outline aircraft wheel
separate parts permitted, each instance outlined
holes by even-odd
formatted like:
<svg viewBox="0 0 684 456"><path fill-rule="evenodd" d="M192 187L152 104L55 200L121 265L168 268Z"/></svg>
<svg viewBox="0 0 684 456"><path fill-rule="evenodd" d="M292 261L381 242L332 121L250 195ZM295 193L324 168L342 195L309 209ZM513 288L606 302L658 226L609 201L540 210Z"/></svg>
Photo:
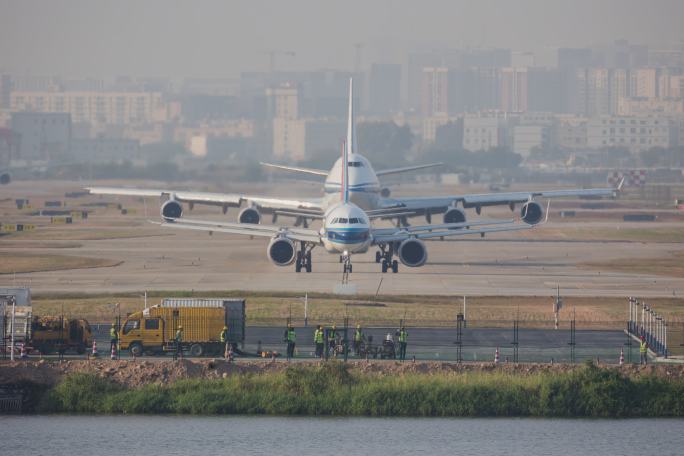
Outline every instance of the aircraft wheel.
<svg viewBox="0 0 684 456"><path fill-rule="evenodd" d="M307 263L305 267L307 273L311 273L312 269L312 265L310 261L308 262Z"/></svg>
<svg viewBox="0 0 684 456"><path fill-rule="evenodd" d="M382 260L382 255L380 251L378 251L377 253L376 251L375 261L376 263L380 263Z"/></svg>
<svg viewBox="0 0 684 456"><path fill-rule="evenodd" d="M298 260L295 265L295 269L296 273L300 273L301 272L301 268L302 266L300 262Z"/></svg>
<svg viewBox="0 0 684 456"><path fill-rule="evenodd" d="M393 274L398 272L398 262L397 260L393 260L391 266Z"/></svg>
<svg viewBox="0 0 684 456"><path fill-rule="evenodd" d="M388 269L388 265L386 260L383 260L382 263L382 273L386 273Z"/></svg>

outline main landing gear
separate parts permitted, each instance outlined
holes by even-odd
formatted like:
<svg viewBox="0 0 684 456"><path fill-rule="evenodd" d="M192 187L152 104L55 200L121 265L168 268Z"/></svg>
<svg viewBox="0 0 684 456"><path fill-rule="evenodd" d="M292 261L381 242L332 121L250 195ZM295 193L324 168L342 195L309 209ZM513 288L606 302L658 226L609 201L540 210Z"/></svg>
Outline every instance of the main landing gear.
<svg viewBox="0 0 684 456"><path fill-rule="evenodd" d="M380 244L380 251L376 252L376 257L375 259L376 263L381 263L382 271L384 274L390 270L394 273L398 273L398 261L395 259L393 259L394 251L393 243L388 245Z"/></svg>
<svg viewBox="0 0 684 456"><path fill-rule="evenodd" d="M309 274L312 270L312 265L311 252L314 246L305 242L301 242L300 248L296 254L295 266L295 270L298 274L303 268Z"/></svg>

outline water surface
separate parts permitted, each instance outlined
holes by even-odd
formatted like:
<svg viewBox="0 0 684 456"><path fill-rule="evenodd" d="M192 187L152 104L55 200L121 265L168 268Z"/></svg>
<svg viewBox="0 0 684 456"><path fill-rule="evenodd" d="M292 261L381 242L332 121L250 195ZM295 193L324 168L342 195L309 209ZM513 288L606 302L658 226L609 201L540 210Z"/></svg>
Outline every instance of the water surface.
<svg viewBox="0 0 684 456"><path fill-rule="evenodd" d="M238 455L246 454L276 456L303 455L372 455L385 456L408 455L505 455L509 456L562 455L613 455L664 456L684 454L684 420L666 419L603 420L502 418L498 419L448 418L348 418L234 416L226 417L106 416L0 416L1 455L92 456L97 454L109 456Z"/></svg>

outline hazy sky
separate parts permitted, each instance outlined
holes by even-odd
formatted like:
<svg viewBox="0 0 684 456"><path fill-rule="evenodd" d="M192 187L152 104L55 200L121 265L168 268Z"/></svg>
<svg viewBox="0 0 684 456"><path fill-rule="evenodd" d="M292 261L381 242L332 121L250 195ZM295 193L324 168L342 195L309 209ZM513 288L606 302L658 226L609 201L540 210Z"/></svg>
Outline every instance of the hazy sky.
<svg viewBox="0 0 684 456"><path fill-rule="evenodd" d="M622 37L637 43L671 44L684 42L684 0L484 0L458 1L346 0L342 1L310 0L239 1L219 0L170 1L166 0L0 0L0 71L24 74L58 74L72 76L107 76L124 74L146 76L234 76L243 70L265 70L268 66L268 49L297 51L295 57L279 57L277 66L282 69L354 68L354 43L364 43L363 62L401 62L407 50L422 47L495 46L527 51L556 46L581 46L610 42Z"/></svg>

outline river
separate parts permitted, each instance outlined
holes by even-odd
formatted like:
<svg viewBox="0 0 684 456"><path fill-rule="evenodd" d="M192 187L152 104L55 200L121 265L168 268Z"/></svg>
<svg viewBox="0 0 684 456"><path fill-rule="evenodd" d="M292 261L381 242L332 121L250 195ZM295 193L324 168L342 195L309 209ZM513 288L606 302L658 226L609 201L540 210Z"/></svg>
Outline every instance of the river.
<svg viewBox="0 0 684 456"><path fill-rule="evenodd" d="M236 455L249 454L275 456L300 455L377 455L386 456L409 455L504 455L508 456L561 455L614 455L663 456L684 454L684 419L642 419L616 420L500 418L496 419L452 418L373 418L287 417L240 416L222 417L161 416L0 416L0 455L88 456L97 455L111 456Z"/></svg>

